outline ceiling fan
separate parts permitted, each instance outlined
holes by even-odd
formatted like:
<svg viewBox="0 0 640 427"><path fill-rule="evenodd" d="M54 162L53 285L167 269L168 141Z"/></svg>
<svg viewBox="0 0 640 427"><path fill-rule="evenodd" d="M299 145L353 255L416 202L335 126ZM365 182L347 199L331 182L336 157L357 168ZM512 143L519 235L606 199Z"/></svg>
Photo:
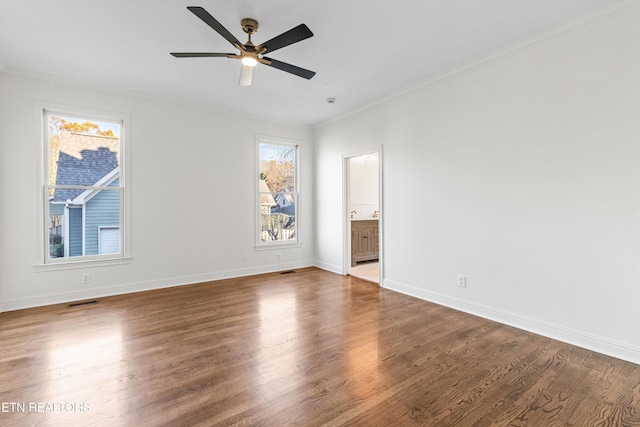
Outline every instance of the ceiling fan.
<svg viewBox="0 0 640 427"><path fill-rule="evenodd" d="M248 42L243 44L210 14L202 7L189 6L188 9L217 32L239 50L240 54L226 53L192 52L174 52L170 54L177 58L200 57L224 57L241 60L242 66L239 85L244 86L251 86L253 68L259 63L293 74L306 79L311 79L316 73L312 71L270 58L263 56L265 54L298 42L313 36L312 32L305 24L301 24L257 46L252 43L251 36L258 31L258 21L251 18L245 18L241 20L241 25L244 32L248 34Z"/></svg>

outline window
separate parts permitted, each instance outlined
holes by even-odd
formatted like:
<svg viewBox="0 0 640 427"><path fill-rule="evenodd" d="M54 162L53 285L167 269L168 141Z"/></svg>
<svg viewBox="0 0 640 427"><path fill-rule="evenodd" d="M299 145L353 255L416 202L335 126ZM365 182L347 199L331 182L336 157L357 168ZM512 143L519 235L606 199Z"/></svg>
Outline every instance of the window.
<svg viewBox="0 0 640 427"><path fill-rule="evenodd" d="M297 170L298 146L289 142L261 137L258 140L258 193L257 209L258 213L257 240L258 246L265 246L300 242L298 217L299 201Z"/></svg>
<svg viewBox="0 0 640 427"><path fill-rule="evenodd" d="M124 258L124 168L124 158L123 141L124 119L72 113L43 109L44 135L43 172L44 242L44 264Z"/></svg>
<svg viewBox="0 0 640 427"><path fill-rule="evenodd" d="M100 254L118 253L120 252L120 231L119 227L99 227L99 244L100 242L99 251Z"/></svg>

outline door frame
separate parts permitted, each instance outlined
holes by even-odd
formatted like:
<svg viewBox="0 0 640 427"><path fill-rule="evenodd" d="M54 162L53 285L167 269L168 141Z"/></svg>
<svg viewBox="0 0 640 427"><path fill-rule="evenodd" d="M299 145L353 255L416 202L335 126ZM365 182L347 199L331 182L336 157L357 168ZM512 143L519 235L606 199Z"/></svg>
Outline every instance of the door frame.
<svg viewBox="0 0 640 427"><path fill-rule="evenodd" d="M378 244L379 248L379 286L383 287L384 271L384 226L383 171L383 145L344 155L343 156L343 256L343 275L348 275L351 270L351 225L349 208L351 198L350 189L350 159L368 154L378 154L378 185L379 207L378 228L379 240Z"/></svg>

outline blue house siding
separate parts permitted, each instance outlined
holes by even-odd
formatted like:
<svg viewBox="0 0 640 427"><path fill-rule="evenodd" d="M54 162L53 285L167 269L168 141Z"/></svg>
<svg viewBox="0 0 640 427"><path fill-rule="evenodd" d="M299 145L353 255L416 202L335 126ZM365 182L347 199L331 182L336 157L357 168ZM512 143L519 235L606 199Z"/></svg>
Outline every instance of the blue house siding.
<svg viewBox="0 0 640 427"><path fill-rule="evenodd" d="M116 190L112 191L108 190L103 190L98 193L88 201L85 206L86 213L85 214L85 255L94 255L99 253L99 227L116 227L120 226L120 192ZM119 187L119 179L115 179L108 187Z"/></svg>
<svg viewBox="0 0 640 427"><path fill-rule="evenodd" d="M64 215L64 204L58 204L50 203L49 206L49 214L52 215Z"/></svg>
<svg viewBox="0 0 640 427"><path fill-rule="evenodd" d="M83 238L82 233L82 208L69 208L69 256L82 256L82 242Z"/></svg>

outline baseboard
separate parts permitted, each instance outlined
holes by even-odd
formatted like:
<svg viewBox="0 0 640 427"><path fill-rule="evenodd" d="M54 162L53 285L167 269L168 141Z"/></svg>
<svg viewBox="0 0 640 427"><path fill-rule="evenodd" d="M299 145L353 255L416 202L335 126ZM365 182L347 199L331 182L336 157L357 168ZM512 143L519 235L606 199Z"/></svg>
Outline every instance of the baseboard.
<svg viewBox="0 0 640 427"><path fill-rule="evenodd" d="M573 345L640 365L640 348L636 346L555 324L543 321L492 307L429 291L402 283L386 279L383 284L384 288L411 296L494 321Z"/></svg>
<svg viewBox="0 0 640 427"><path fill-rule="evenodd" d="M338 274L343 275L343 266L341 265L331 264L316 260L314 264L315 267L334 273Z"/></svg>
<svg viewBox="0 0 640 427"><path fill-rule="evenodd" d="M10 311L96 298L158 289L226 279L242 277L293 269L311 267L315 265L313 261L299 261L292 263L280 263L263 266L206 273L202 274L127 283L101 287L96 287L80 291L62 292L42 294L28 297L11 299L0 301L0 312Z"/></svg>

